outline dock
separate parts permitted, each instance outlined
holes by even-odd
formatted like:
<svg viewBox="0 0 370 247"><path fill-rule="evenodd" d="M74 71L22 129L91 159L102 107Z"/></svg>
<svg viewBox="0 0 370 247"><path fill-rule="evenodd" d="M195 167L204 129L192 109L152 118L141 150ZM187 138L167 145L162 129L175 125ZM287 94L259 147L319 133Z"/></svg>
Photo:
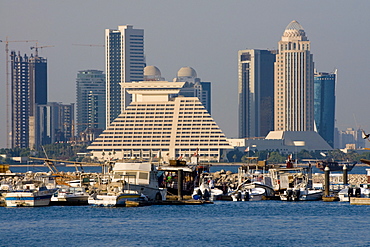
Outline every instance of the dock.
<svg viewBox="0 0 370 247"><path fill-rule="evenodd" d="M351 197L350 200L350 204L353 205L370 205L370 198L361 198Z"/></svg>

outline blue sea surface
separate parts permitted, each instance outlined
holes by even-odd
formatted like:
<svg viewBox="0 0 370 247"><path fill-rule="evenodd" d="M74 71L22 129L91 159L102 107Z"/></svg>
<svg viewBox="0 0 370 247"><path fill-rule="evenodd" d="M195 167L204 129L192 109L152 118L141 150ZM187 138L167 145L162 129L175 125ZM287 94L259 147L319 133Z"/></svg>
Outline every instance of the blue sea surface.
<svg viewBox="0 0 370 247"><path fill-rule="evenodd" d="M369 224L370 220L370 206L358 206L340 202L292 202L274 201L236 202L216 201L215 204L199 205L161 205L133 208L109 208L85 206L59 206L32 208L0 208L0 246L370 246Z"/></svg>
<svg viewBox="0 0 370 247"><path fill-rule="evenodd" d="M11 166L10 169L13 172L17 172L15 173L22 172L32 171L35 172L47 172L50 170L45 166L34 166L30 165L28 166ZM222 170L229 171L236 173L238 172L238 167L240 167L240 164L236 165L212 165L210 168L210 172L214 172ZM367 173L366 169L370 169L370 166L356 166L349 172L347 173L352 174L365 174ZM102 171L101 167L97 166L83 166L84 172L100 172ZM57 166L58 171L71 172L76 171L76 168L72 166ZM324 173L324 172L314 166L312 168L312 172L315 173ZM342 173L340 172L331 172L334 173ZM82 168L78 167L79 171Z"/></svg>

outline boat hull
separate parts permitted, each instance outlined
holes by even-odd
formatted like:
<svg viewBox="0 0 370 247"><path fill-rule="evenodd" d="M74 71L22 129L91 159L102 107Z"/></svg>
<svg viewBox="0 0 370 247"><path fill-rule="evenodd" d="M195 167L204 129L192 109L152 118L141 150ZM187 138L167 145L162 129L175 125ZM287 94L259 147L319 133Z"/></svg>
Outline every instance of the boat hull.
<svg viewBox="0 0 370 247"><path fill-rule="evenodd" d="M44 206L48 206L50 203L51 198L53 194L56 190L54 189L50 189L52 190L48 190L33 192L20 191L12 192L8 192L5 196L5 203L7 207L31 207Z"/></svg>
<svg viewBox="0 0 370 247"><path fill-rule="evenodd" d="M129 194L123 193L125 194L115 195L96 195L96 197L95 198L89 197L88 202L88 204L95 206L110 207L125 207L127 201L134 202L143 202L143 203L147 201L144 196L138 194L132 193L134 194ZM131 203L127 203L131 205L133 204Z"/></svg>

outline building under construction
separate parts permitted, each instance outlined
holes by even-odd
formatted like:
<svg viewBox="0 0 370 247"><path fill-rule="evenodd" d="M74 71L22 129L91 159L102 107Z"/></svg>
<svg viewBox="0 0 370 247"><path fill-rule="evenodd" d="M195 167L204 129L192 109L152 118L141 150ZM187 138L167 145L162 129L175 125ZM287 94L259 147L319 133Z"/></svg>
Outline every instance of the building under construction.
<svg viewBox="0 0 370 247"><path fill-rule="evenodd" d="M10 56L11 58L11 147L13 148L17 147L21 148L34 147L36 140L36 136L37 124L35 118L37 105L47 103L47 60L37 55L28 57L27 55L21 56L19 51L18 56L15 51L12 51Z"/></svg>

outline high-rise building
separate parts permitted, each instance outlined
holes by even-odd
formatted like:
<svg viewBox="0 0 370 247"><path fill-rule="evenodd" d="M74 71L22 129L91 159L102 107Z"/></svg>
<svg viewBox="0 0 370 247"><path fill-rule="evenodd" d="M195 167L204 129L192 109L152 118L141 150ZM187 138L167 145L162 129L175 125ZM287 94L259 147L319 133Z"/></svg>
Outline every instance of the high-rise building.
<svg viewBox="0 0 370 247"><path fill-rule="evenodd" d="M286 28L281 39L278 43L278 52L276 56L275 69L275 83L274 92L275 90L274 119L275 131L314 131L314 67L313 56L310 52L310 42L307 37L303 28L297 21L292 21Z"/></svg>
<svg viewBox="0 0 370 247"><path fill-rule="evenodd" d="M75 129L74 122L75 124L75 119L74 115L75 109L74 103L68 104L61 104L61 102L58 106L59 109L58 124L57 126L59 126L63 135L64 140L69 141L74 140L76 133L75 134Z"/></svg>
<svg viewBox="0 0 370 247"><path fill-rule="evenodd" d="M110 126L87 148L92 152L93 156L99 159L121 159L134 157L150 158L159 153L163 158L172 159L178 159L195 155L199 156L199 161L219 161L223 156L223 152L227 149L234 149L227 140L224 134L197 97L185 97L179 96L174 98L170 95L177 95L186 82L150 81L140 81L142 82L122 83L122 87L126 88L128 93L132 94L132 102L122 114L113 121Z"/></svg>
<svg viewBox="0 0 370 247"><path fill-rule="evenodd" d="M239 138L260 137L265 136L274 129L274 73L275 51L252 49L238 51L238 94L239 116Z"/></svg>
<svg viewBox="0 0 370 247"><path fill-rule="evenodd" d="M145 66L144 47L144 29L134 29L132 25L124 25L115 30L111 29L105 29L105 35L106 81L106 126L109 126L112 121L120 114L124 111L131 101L130 95L122 89L120 83L122 82L143 81L143 70Z"/></svg>
<svg viewBox="0 0 370 247"><path fill-rule="evenodd" d="M330 73L316 72L314 79L314 115L315 123L317 131L320 135L330 146L334 148L334 138L335 116L335 103L336 99L335 95L336 79L336 70L334 73Z"/></svg>
<svg viewBox="0 0 370 247"><path fill-rule="evenodd" d="M11 55L11 136L11 148L27 148L29 145L29 78L29 64L27 55L21 56L20 54L16 55L15 51L12 51L10 57Z"/></svg>
<svg viewBox="0 0 370 247"><path fill-rule="evenodd" d="M17 55L13 50L11 53L11 105L12 109L11 113L12 121L12 147L27 148L27 147L34 148L39 141L37 139L37 135L39 124L36 117L37 105L47 103L47 60L37 55L28 57L26 54L22 58L20 54Z"/></svg>
<svg viewBox="0 0 370 247"><path fill-rule="evenodd" d="M44 105L37 105L36 117L39 127L36 133L37 141L35 145L38 147L41 145L49 144L57 142L66 142L71 141L73 134L73 126L72 128L73 120L74 104L65 104L54 102L50 102Z"/></svg>
<svg viewBox="0 0 370 247"><path fill-rule="evenodd" d="M206 109L210 115L211 113L211 82L202 82L200 78L198 78L195 70L191 67L181 67L177 73L177 78L176 76L175 81L185 82L184 86L180 90L178 94L179 95L187 97L197 97ZM176 94L172 96L177 96Z"/></svg>
<svg viewBox="0 0 370 247"><path fill-rule="evenodd" d="M30 106L29 125L29 148L36 148L39 146L36 144L40 143L40 139L38 138L37 134L40 130L40 124L37 119L36 114L37 116L37 109L38 105L42 104L46 104L48 100L47 95L47 61L45 58L39 57L37 51L35 57L31 56L29 59L29 63L30 69L29 68L30 78L30 85L29 90L30 88L29 97Z"/></svg>
<svg viewBox="0 0 370 247"><path fill-rule="evenodd" d="M106 102L105 95L106 90L105 85L105 76L102 71L98 70L83 70L78 72L76 82L76 114L77 112L76 120L76 124L77 134L83 132L86 128L93 129L105 129L106 124L105 123Z"/></svg>

